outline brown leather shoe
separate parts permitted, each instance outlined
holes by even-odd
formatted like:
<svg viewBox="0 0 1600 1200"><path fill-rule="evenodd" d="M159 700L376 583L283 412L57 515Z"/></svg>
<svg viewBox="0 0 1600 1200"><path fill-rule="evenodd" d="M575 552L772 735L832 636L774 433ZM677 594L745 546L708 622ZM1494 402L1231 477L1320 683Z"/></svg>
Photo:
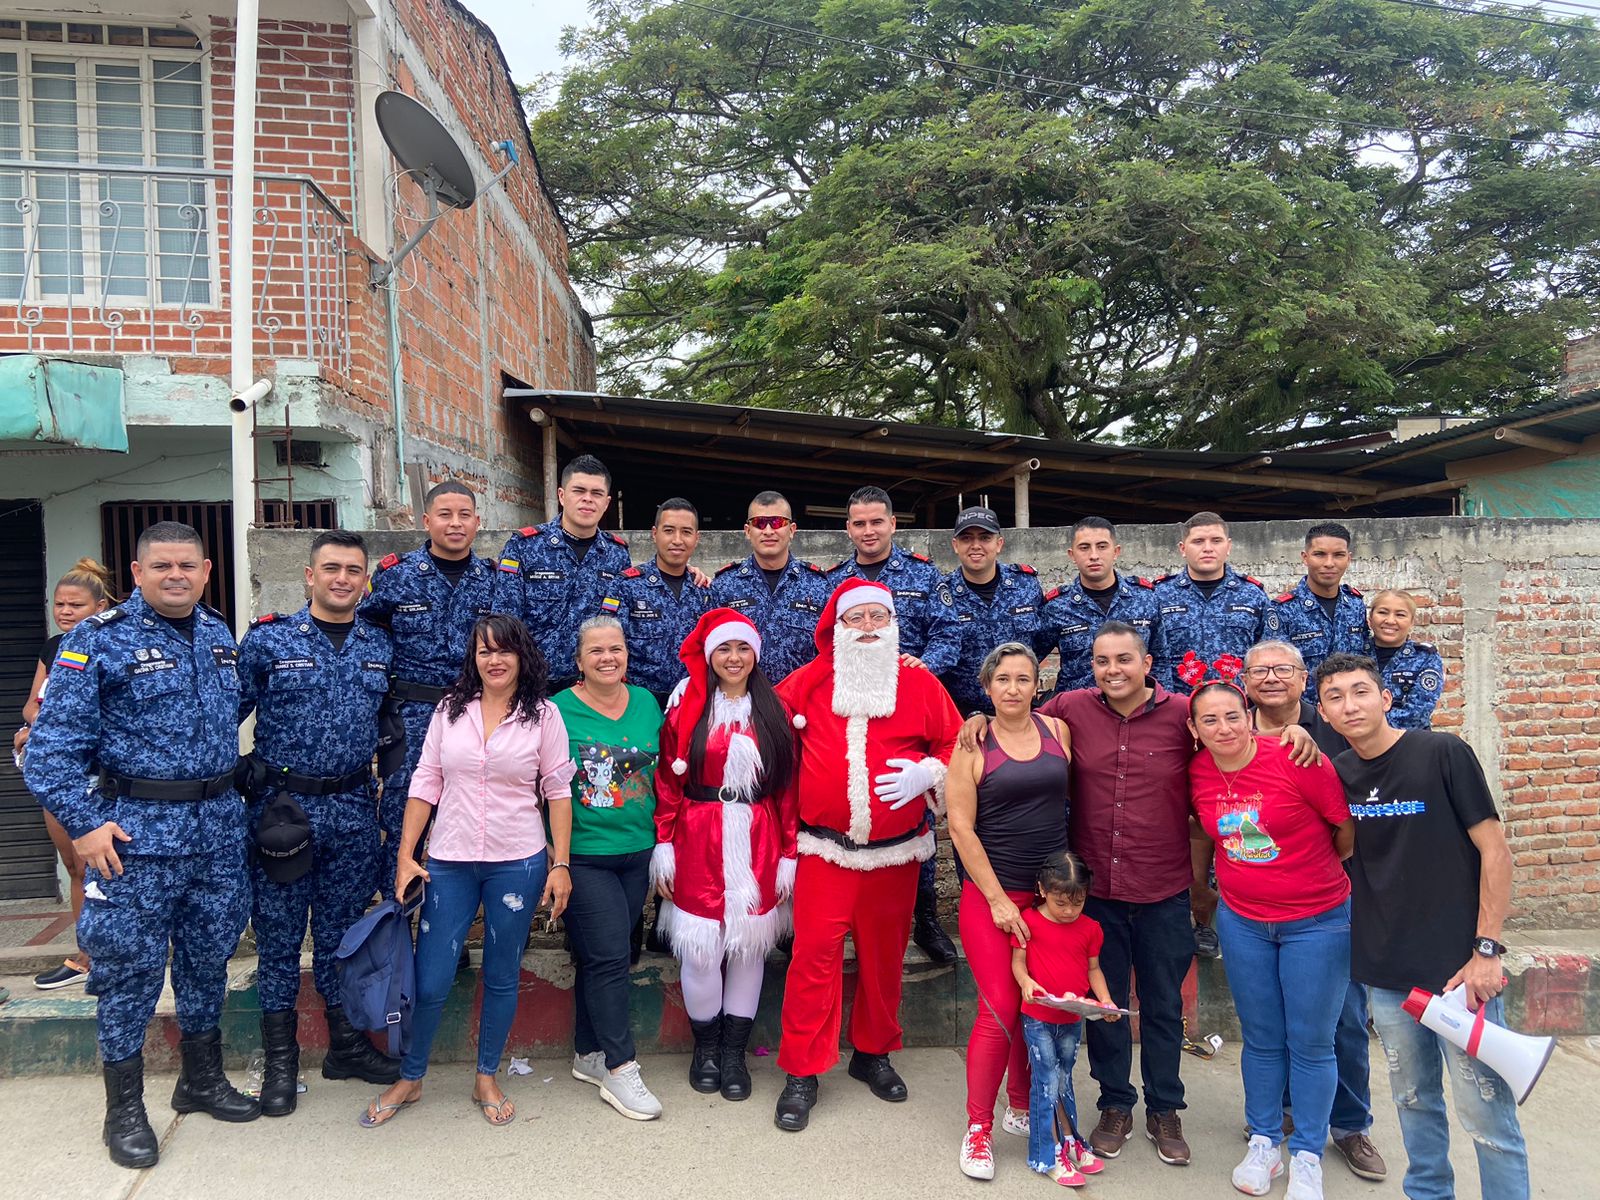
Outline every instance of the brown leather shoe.
<svg viewBox="0 0 1600 1200"><path fill-rule="evenodd" d="M1183 1136L1181 1120L1176 1111L1147 1112L1146 1129L1147 1137L1152 1141L1161 1160L1169 1165L1186 1166L1190 1163L1190 1149Z"/></svg>
<svg viewBox="0 0 1600 1200"><path fill-rule="evenodd" d="M1088 1137L1089 1146L1102 1158L1114 1158L1121 1152L1125 1142L1132 1136L1134 1126L1131 1112L1114 1108L1102 1109L1098 1123Z"/></svg>
<svg viewBox="0 0 1600 1200"><path fill-rule="evenodd" d="M1336 1139L1334 1143L1343 1156L1352 1173L1363 1179L1374 1181L1383 1181L1387 1175L1386 1163L1365 1133L1352 1133L1342 1138Z"/></svg>

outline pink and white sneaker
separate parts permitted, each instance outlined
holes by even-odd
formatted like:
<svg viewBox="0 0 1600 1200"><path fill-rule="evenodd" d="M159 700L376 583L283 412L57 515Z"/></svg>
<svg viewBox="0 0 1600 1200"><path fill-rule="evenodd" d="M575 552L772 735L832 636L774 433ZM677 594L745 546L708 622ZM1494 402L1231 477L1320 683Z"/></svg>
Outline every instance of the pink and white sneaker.
<svg viewBox="0 0 1600 1200"><path fill-rule="evenodd" d="M1052 1180L1064 1187L1085 1187L1089 1181L1088 1176L1073 1162L1064 1145L1058 1151L1058 1163L1046 1173Z"/></svg>
<svg viewBox="0 0 1600 1200"><path fill-rule="evenodd" d="M962 1173L967 1177L982 1180L992 1180L994 1176L994 1164L991 1131L979 1123L972 1123L968 1127L962 1143L959 1163Z"/></svg>
<svg viewBox="0 0 1600 1200"><path fill-rule="evenodd" d="M1084 1175L1091 1176L1102 1172L1105 1168L1105 1164L1082 1139L1073 1137L1062 1147L1062 1155Z"/></svg>

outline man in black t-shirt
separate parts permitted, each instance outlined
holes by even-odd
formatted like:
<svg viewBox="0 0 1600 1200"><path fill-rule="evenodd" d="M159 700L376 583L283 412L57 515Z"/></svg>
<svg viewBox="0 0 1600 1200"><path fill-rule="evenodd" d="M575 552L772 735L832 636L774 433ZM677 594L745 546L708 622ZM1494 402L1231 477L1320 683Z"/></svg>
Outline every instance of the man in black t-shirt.
<svg viewBox="0 0 1600 1200"><path fill-rule="evenodd" d="M1530 1195L1527 1158L1512 1089L1495 1072L1418 1023L1401 1007L1413 987L1440 994L1463 985L1469 1006L1503 1025L1501 944L1498 939L1509 904L1512 862L1493 798L1474 752L1457 736L1433 731L1394 729L1385 718L1392 699L1373 659L1342 652L1328 657L1315 672L1321 714L1352 746L1335 760L1356 825L1356 846L1349 864L1352 882L1352 978L1368 987L1372 1016L1390 1062L1390 1078L1409 1161L1403 1190L1414 1199L1455 1196L1440 1059L1449 1064L1454 1104L1473 1140L1485 1200L1523 1200Z"/></svg>

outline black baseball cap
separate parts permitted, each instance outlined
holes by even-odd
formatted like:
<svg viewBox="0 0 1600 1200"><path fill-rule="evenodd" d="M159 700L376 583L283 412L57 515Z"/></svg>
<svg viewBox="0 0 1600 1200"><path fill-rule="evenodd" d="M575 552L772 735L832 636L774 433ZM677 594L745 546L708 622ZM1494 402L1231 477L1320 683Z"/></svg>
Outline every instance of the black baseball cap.
<svg viewBox="0 0 1600 1200"><path fill-rule="evenodd" d="M994 534L1001 534L1001 528L996 515L992 509L980 505L963 509L958 515L953 528L953 536L958 536L967 529L978 528Z"/></svg>
<svg viewBox="0 0 1600 1200"><path fill-rule="evenodd" d="M279 791L266 804L256 830L257 856L268 879L277 883L291 883L303 877L313 866L312 831L308 819L303 809L287 791Z"/></svg>

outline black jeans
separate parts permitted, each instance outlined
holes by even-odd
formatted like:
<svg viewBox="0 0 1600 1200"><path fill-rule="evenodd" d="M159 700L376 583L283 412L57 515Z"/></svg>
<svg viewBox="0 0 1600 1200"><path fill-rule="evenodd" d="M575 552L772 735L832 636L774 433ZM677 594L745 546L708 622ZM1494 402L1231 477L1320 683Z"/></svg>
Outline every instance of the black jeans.
<svg viewBox="0 0 1600 1200"><path fill-rule="evenodd" d="M1166 900L1145 904L1089 897L1083 911L1101 925L1105 937L1099 960L1110 994L1119 1007L1128 1007L1131 971L1137 974L1144 1102L1148 1112L1184 1109L1184 1090L1178 1071L1182 1050L1182 985L1195 955L1187 889ZM1129 1022L1087 1022L1086 1038L1091 1074L1100 1086L1098 1108L1132 1111L1137 1096L1131 1084L1132 1036Z"/></svg>
<svg viewBox="0 0 1600 1200"><path fill-rule="evenodd" d="M571 855L572 891L565 919L576 961L574 1050L580 1055L604 1051L607 1069L614 1069L636 1057L629 1019L631 933L646 897L651 849L617 855Z"/></svg>

